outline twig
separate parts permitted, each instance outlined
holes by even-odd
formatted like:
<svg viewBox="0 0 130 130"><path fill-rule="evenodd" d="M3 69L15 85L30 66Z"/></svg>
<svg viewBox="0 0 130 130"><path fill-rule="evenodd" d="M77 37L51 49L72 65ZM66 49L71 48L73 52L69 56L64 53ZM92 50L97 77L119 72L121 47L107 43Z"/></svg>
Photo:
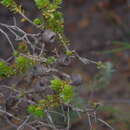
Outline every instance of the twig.
<svg viewBox="0 0 130 130"><path fill-rule="evenodd" d="M55 125L49 112L47 110L45 111L50 122L51 123L54 130L58 130L57 129Z"/></svg>
<svg viewBox="0 0 130 130"><path fill-rule="evenodd" d="M69 111L70 111L68 106L67 115L67 130L69 130L70 126L70 116L69 113L70 115Z"/></svg>
<svg viewBox="0 0 130 130"><path fill-rule="evenodd" d="M0 108L0 112L9 116L17 120L21 120L20 119L16 117L12 114L8 112L1 109Z"/></svg>
<svg viewBox="0 0 130 130"><path fill-rule="evenodd" d="M6 33L7 32L5 32L1 29L0 28L0 32L4 34L8 41L11 47L13 52L15 52L15 48L14 48L13 44L10 39Z"/></svg>
<svg viewBox="0 0 130 130"><path fill-rule="evenodd" d="M112 125L110 125L105 121L99 118L97 118L97 120L105 125L112 130L114 130L113 126L112 128L111 126Z"/></svg>
<svg viewBox="0 0 130 130"><path fill-rule="evenodd" d="M40 27L35 24L26 16L21 12L18 13L31 24L37 28L38 28Z"/></svg>
<svg viewBox="0 0 130 130"><path fill-rule="evenodd" d="M92 115L89 114L89 116L93 118L97 121L101 122L102 123L106 126L112 130L114 130L114 128L109 124L105 121L100 118L96 118L98 117L95 118L95 112L93 113L94 115L90 114ZM91 124L90 122L89 124Z"/></svg>
<svg viewBox="0 0 130 130"><path fill-rule="evenodd" d="M45 122L38 121L38 123L42 124L35 127L37 128L42 126L46 127L54 129L52 128L54 128L53 125L45 123ZM61 126L56 126L59 128ZM57 130L59 130L58 128Z"/></svg>
<svg viewBox="0 0 130 130"><path fill-rule="evenodd" d="M8 112L1 109L0 108L0 112L9 116L15 119L16 120L21 121L21 119L17 117L16 117L12 114ZM31 130L36 130L36 129L27 123L25 123L25 125L31 128L33 129ZM13 123L13 125L15 128L16 126L15 124L15 127Z"/></svg>
<svg viewBox="0 0 130 130"><path fill-rule="evenodd" d="M17 130L21 130L26 124L28 121L30 117L30 115L28 116L27 117L24 121L17 129Z"/></svg>
<svg viewBox="0 0 130 130"><path fill-rule="evenodd" d="M76 51L75 54L75 55L82 63L87 64L91 63L95 64L98 63L94 61L87 58L82 57L80 56L79 55Z"/></svg>
<svg viewBox="0 0 130 130"><path fill-rule="evenodd" d="M93 130L91 119L91 117L89 113L88 112L86 113L88 117L89 127L90 125L90 130Z"/></svg>

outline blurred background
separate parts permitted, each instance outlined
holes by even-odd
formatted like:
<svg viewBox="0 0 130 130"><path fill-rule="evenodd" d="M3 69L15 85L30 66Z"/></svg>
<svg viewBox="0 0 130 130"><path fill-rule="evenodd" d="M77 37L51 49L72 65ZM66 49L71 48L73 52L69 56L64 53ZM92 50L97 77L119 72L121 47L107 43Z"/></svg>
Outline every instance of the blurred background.
<svg viewBox="0 0 130 130"><path fill-rule="evenodd" d="M76 61L73 61L66 70L74 76L74 80L78 82L82 81L84 83L76 89L80 92L80 97L84 99L84 101L93 105L99 104L97 112L97 116L101 118L109 123L117 130L130 130L130 8L129 1L125 0L64 0L63 7L64 16L65 20L65 33L68 38L71 42L71 49L75 50L82 56L90 59L94 61L101 61L106 62L107 67L104 71L99 71L96 66L92 64L84 65ZM27 16L32 19L38 16L38 14L34 4L31 0L27 0L25 1L20 1L24 6L24 7L27 12ZM1 43L0 44L0 58L6 58L9 56L10 48L5 38L0 34ZM0 21L9 24L13 24L12 14L5 8L0 5ZM84 116L80 119L75 119L72 123L72 130L79 130L88 129L86 124L87 120ZM32 32L33 28L29 24L17 22L19 27L23 27L26 32ZM98 126L94 125L96 130L107 130L108 128L99 124ZM19 20L20 18L18 15L17 17ZM4 128L3 130L9 130Z"/></svg>
<svg viewBox="0 0 130 130"><path fill-rule="evenodd" d="M102 61L107 62L107 67L106 71L98 72L97 68L91 64L86 66L79 63L74 64L73 70L71 69L74 73L79 73L85 82L84 87L86 87L86 91L83 89L79 89L82 97L88 100L92 103L100 103L104 106L99 110L98 116L102 118L106 121L110 123L117 130L130 130L130 110L129 112L130 106L130 48L129 50L130 44L130 6L127 0L65 0L64 4L65 24L65 32L67 36L72 42L71 48L77 50L80 55L96 61ZM81 121L79 121L77 125L79 128L74 126L74 130L77 129L81 130ZM102 130L107 130L107 127L101 128L94 127L97 129Z"/></svg>

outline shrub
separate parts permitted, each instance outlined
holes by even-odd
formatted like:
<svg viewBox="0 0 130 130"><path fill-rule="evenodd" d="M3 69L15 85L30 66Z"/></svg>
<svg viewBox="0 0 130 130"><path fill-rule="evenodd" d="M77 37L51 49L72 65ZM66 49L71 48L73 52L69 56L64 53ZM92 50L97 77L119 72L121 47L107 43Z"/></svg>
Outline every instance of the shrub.
<svg viewBox="0 0 130 130"><path fill-rule="evenodd" d="M76 113L84 113L89 117L90 113L96 113L95 112L96 107L82 109L77 107L73 102L74 98L76 100L75 96L76 96L75 86L71 84L73 84L72 78L70 75L59 69L59 65L67 65L66 60L71 62L71 59L77 59L85 64L94 63L100 69L105 68L105 64L101 62L96 62L83 57L79 56L77 52L69 49L70 41L64 36L64 21L63 14L59 10L63 1L64 0L34 0L36 6L39 11L40 16L32 20L31 20L25 15L23 7L15 2L15 0L1 0L1 4L6 7L15 14L17 13L22 16L22 21L26 21L30 23L36 29L40 31L37 33L27 33L20 28L16 25L9 25L0 23L0 25L8 29L16 38L16 42L20 42L19 46L16 48L9 38L8 34L1 29L0 32L4 34L10 44L11 48L13 52L11 56L11 61L8 63L4 61L0 61L0 76L1 78L5 77L22 76L23 72L25 75L24 79L27 85L23 83L24 88L19 88L19 82L15 84L11 84L10 86L5 88L10 90L14 95L12 100L17 103L13 107L8 109L15 109L19 107L20 109L23 103L28 104L22 110L25 114L24 121L13 115L17 114L14 112L10 113L7 111L0 110L2 112L10 116L16 120L21 120L25 123L20 125L18 129L22 127L27 126L34 129L41 126L49 127L53 129L57 129L61 127L65 127L70 128L70 117ZM97 118L97 120L105 124L110 128L108 124L103 122ZM58 115L56 116L52 116L52 113ZM32 121L29 125L29 118ZM91 114L91 118L95 118L92 114ZM39 119L35 119L35 117L39 117ZM57 122L52 120L59 120ZM50 47L53 46L53 49ZM8 106L8 103L5 105ZM24 86L28 86L27 88ZM59 125L62 124L62 126Z"/></svg>

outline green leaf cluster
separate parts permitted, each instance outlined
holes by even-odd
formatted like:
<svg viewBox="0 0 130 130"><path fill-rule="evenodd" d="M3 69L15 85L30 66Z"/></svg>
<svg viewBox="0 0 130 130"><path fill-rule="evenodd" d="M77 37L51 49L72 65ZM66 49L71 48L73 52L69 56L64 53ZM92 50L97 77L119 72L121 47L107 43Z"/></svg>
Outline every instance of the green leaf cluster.
<svg viewBox="0 0 130 130"><path fill-rule="evenodd" d="M43 24L42 23L42 21L38 18L37 18L33 20L33 23L37 25Z"/></svg>
<svg viewBox="0 0 130 130"><path fill-rule="evenodd" d="M68 104L72 99L73 95L74 95L73 86L69 85L70 84L66 82L66 81L58 79L59 78L54 78L56 79L51 80L51 86L52 90L53 90L57 93L55 93L51 95L47 95L46 98L38 101L37 105L29 105L28 108L28 112L36 116L41 117L44 115L44 112L46 109L53 108L57 107L62 103Z"/></svg>
<svg viewBox="0 0 130 130"><path fill-rule="evenodd" d="M14 74L16 72L12 69L14 68L12 68L9 66L8 66L6 62L2 61L0 61L0 77L8 77Z"/></svg>
<svg viewBox="0 0 130 130"><path fill-rule="evenodd" d="M36 5L41 11L42 17L39 19L37 17L34 21L35 24L41 24L41 20L40 20L41 18L42 20L42 22L45 29L50 29L54 31L55 32L62 33L64 29L62 28L64 28L63 23L64 25L64 21L62 13L59 10L58 12L58 7L59 9L62 2L62 0L54 0L53 2L49 0L34 0L36 4Z"/></svg>
<svg viewBox="0 0 130 130"><path fill-rule="evenodd" d="M57 59L53 56L51 56L47 58L47 64L53 64L56 60Z"/></svg>
<svg viewBox="0 0 130 130"><path fill-rule="evenodd" d="M17 5L17 3L13 0L1 0L0 3L1 4L6 7L10 9L10 11L15 12L13 13L18 13L22 12L22 10L21 6Z"/></svg>
<svg viewBox="0 0 130 130"><path fill-rule="evenodd" d="M62 4L63 0L55 0L55 3L58 5Z"/></svg>
<svg viewBox="0 0 130 130"><path fill-rule="evenodd" d="M56 107L60 105L59 99L57 95L49 95L45 98L47 99L43 99L39 100L37 104L35 105L29 105L28 108L28 112L34 115L35 116L39 117L43 117L45 113L43 112L47 109Z"/></svg>
<svg viewBox="0 0 130 130"><path fill-rule="evenodd" d="M29 50L27 44L23 42L20 42L18 46L17 51L25 54L25 53L29 52Z"/></svg>
<svg viewBox="0 0 130 130"><path fill-rule="evenodd" d="M68 103L73 99L71 98L75 95L74 94L73 86L72 86L68 83L63 80L58 79L54 79L52 80L51 81L51 88L55 91L56 91L59 96L64 103Z"/></svg>
<svg viewBox="0 0 130 130"><path fill-rule="evenodd" d="M13 1L14 0L2 0L1 3L5 6L9 7Z"/></svg>
<svg viewBox="0 0 130 130"><path fill-rule="evenodd" d="M23 73L27 71L27 70L33 66L34 62L33 60L24 56L18 56L17 58L16 56L15 63L17 72Z"/></svg>
<svg viewBox="0 0 130 130"><path fill-rule="evenodd" d="M67 86L66 84L60 93L60 97L63 99L64 103L67 103L68 104L71 100L74 94L73 89L73 87L72 86L67 84Z"/></svg>
<svg viewBox="0 0 130 130"><path fill-rule="evenodd" d="M38 8L41 9L47 7L50 3L50 1L48 0L34 0Z"/></svg>
<svg viewBox="0 0 130 130"><path fill-rule="evenodd" d="M58 91L60 90L62 85L62 81L61 80L57 78L58 79L55 79L51 80L51 86L53 90Z"/></svg>
<svg viewBox="0 0 130 130"><path fill-rule="evenodd" d="M16 55L17 55L14 62L10 65L6 65L8 64L4 61L0 61L0 76L1 78L6 77L14 76L15 75L24 73L34 65L35 63L33 60L24 56L20 56L19 53L17 54L13 54ZM15 53L17 53L16 51Z"/></svg>
<svg viewBox="0 0 130 130"><path fill-rule="evenodd" d="M37 117L43 117L45 113L44 112L42 108L40 106L36 105L29 105L28 108L28 112L32 114Z"/></svg>
<svg viewBox="0 0 130 130"><path fill-rule="evenodd" d="M74 52L69 50L67 51L66 52L67 57L68 56L72 56L74 53Z"/></svg>

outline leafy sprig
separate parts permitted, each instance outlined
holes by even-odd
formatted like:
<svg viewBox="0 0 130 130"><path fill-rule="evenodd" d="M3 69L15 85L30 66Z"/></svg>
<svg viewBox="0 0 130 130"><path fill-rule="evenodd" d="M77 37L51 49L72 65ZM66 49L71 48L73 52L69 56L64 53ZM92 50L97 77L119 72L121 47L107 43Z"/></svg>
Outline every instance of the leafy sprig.
<svg viewBox="0 0 130 130"><path fill-rule="evenodd" d="M0 61L0 77L9 77L15 74L15 72L12 67L11 67L8 65L7 64L5 61Z"/></svg>
<svg viewBox="0 0 130 130"><path fill-rule="evenodd" d="M58 11L59 8L63 1L61 0L56 0L52 2L49 0L34 0L36 4L36 6L40 9L41 13L41 15L42 15L40 19L36 18L34 21L34 23L43 24L45 30L46 29L50 29L54 31L54 32L63 33L64 28L63 24L64 26L64 21L62 13ZM42 21L40 20L41 18L42 20Z"/></svg>
<svg viewBox="0 0 130 130"><path fill-rule="evenodd" d="M66 104L70 103L70 102L72 99L74 95L73 85L72 87L70 84L63 80L61 80L57 78L56 78L52 80L51 81L51 86L52 90L56 92L57 93L51 94L53 95L48 95L46 99L39 100L37 104L38 105L30 105L28 108L28 112L36 116L38 116L42 117L43 115L43 113L46 109L53 108L60 106L62 104ZM37 109L38 108L40 109Z"/></svg>

